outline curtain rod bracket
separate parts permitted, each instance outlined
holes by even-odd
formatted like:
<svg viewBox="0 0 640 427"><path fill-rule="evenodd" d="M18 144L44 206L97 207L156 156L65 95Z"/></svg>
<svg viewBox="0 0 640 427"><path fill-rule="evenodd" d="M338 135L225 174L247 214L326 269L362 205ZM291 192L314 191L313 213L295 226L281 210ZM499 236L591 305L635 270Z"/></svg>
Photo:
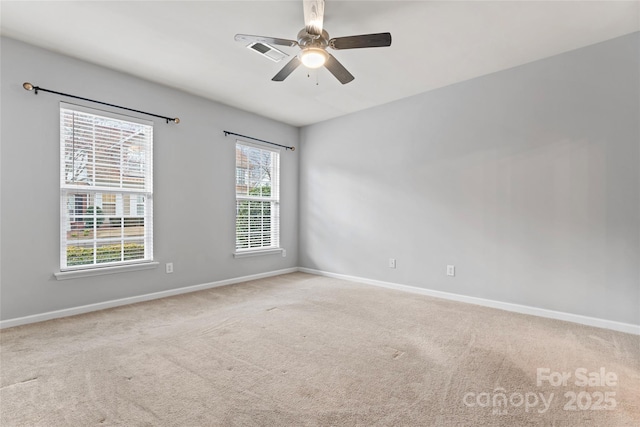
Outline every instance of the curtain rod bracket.
<svg viewBox="0 0 640 427"><path fill-rule="evenodd" d="M174 122L176 124L180 123L180 119L176 117L177 118L172 118L155 114L133 109L112 104L65 93L55 91L35 86L28 82L23 83L23 88L28 91L33 91L37 96L38 91L42 91L51 93L95 103L112 107L130 111L159 118L165 119L167 124L170 122Z"/></svg>

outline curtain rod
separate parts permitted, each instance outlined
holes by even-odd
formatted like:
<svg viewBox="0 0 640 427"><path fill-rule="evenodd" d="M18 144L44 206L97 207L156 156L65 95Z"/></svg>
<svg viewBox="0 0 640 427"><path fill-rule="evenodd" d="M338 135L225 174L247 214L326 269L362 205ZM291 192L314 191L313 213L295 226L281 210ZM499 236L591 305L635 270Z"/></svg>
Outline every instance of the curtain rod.
<svg viewBox="0 0 640 427"><path fill-rule="evenodd" d="M277 146L284 148L288 150L294 151L295 147L291 146L287 146L271 142L256 138L232 132L226 131L227 130L223 131L225 135L225 137L229 135L233 135L258 141L269 144Z"/></svg>
<svg viewBox="0 0 640 427"><path fill-rule="evenodd" d="M39 91L47 92L64 96L82 100L117 108L151 116L160 118L165 119L168 124L171 121L177 124L181 122L179 118L172 118L155 114L133 109L112 104L100 101L90 99L78 96L60 92L55 91L35 86L28 82L23 83L23 89L30 91L35 91L36 96Z"/></svg>

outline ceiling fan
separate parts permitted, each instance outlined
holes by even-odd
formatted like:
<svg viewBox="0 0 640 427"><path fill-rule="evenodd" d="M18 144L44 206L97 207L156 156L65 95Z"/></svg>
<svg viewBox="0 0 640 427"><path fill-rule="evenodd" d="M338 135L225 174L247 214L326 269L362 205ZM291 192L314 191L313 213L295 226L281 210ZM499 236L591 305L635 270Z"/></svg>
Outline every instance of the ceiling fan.
<svg viewBox="0 0 640 427"><path fill-rule="evenodd" d="M303 0L303 4L305 27L297 34L297 40L293 40L262 36L238 34L234 37L236 41L293 47L297 45L301 49L300 53L291 59L271 80L276 81L283 81L298 67L302 64L309 68L318 68L324 66L343 84L351 82L355 78L334 56L327 52L327 47L337 50L376 47L386 47L391 45L391 36L389 32L333 38L329 38L329 34L323 29L324 7L324 0Z"/></svg>

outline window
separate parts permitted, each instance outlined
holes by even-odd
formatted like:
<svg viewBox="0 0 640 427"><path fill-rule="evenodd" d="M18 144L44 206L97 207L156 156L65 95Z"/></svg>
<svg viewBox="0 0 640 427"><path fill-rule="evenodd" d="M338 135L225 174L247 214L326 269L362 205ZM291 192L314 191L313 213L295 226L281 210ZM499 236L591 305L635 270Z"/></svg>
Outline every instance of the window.
<svg viewBox="0 0 640 427"><path fill-rule="evenodd" d="M108 215L115 215L116 209L116 194L103 194L102 197L102 206L103 214Z"/></svg>
<svg viewBox="0 0 640 427"><path fill-rule="evenodd" d="M236 167L236 185L246 185L247 183L247 169L240 167Z"/></svg>
<svg viewBox="0 0 640 427"><path fill-rule="evenodd" d="M61 271L129 264L152 261L153 257L152 230L152 152L153 130L152 123L68 104L61 104L60 119L61 166L60 170L61 202Z"/></svg>
<svg viewBox="0 0 640 427"><path fill-rule="evenodd" d="M236 145L236 253L246 252L279 248L279 151L238 141Z"/></svg>

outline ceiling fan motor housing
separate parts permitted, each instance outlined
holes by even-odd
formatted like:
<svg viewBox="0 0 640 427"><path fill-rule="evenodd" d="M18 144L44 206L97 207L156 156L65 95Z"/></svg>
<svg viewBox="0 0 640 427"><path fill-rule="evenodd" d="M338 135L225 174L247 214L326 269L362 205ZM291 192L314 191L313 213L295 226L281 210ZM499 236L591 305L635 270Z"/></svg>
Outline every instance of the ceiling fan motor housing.
<svg viewBox="0 0 640 427"><path fill-rule="evenodd" d="M326 49L329 43L329 35L324 29L320 35L309 34L304 28L297 34L297 40L299 45L302 49L309 48L315 48Z"/></svg>

